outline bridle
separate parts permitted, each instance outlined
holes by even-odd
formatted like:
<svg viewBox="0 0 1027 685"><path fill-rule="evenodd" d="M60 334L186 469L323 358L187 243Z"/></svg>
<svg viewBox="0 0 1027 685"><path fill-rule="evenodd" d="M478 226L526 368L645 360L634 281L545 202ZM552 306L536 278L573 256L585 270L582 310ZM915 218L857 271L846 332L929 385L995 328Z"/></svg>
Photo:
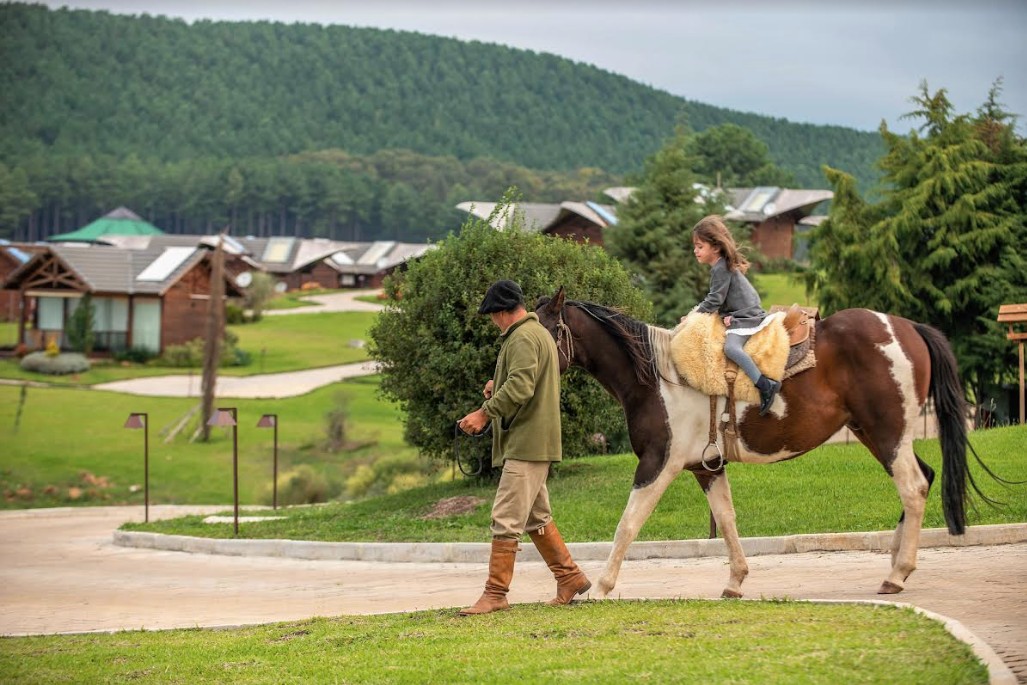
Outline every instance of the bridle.
<svg viewBox="0 0 1027 685"><path fill-rule="evenodd" d="M568 326L564 320L564 309L562 306L558 315L556 343L558 354L562 354L566 359L569 366L571 364L574 352L573 336ZM566 340L566 351L564 351L564 343Z"/></svg>

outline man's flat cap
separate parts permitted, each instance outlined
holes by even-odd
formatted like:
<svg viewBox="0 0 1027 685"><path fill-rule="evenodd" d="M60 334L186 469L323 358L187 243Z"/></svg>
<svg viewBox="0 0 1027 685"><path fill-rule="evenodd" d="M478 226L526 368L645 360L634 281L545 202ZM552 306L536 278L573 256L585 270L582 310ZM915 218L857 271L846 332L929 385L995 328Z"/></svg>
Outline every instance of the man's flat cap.
<svg viewBox="0 0 1027 685"><path fill-rule="evenodd" d="M524 303L524 298L522 290L516 282L509 280L499 280L491 285L488 289L478 311L479 314L486 314L509 311Z"/></svg>

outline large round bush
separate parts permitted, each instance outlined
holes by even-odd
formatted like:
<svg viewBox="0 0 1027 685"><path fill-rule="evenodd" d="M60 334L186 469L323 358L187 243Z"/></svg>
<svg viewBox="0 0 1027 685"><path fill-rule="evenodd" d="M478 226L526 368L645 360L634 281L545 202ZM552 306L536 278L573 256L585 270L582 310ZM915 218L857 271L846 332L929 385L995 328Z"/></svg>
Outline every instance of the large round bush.
<svg viewBox="0 0 1027 685"><path fill-rule="evenodd" d="M499 347L498 332L488 317L476 313L487 287L497 279L513 279L523 287L529 312L539 296L551 295L563 284L570 299L587 300L619 308L642 319L649 315L649 305L640 291L633 287L625 270L601 248L583 245L525 230L517 220L513 227L500 231L474 217L466 222L458 235L448 236L432 251L384 283L391 301L371 329L369 349L382 368L381 393L405 410L405 438L430 458L453 458L455 421L480 405L484 383L492 376ZM563 442L565 457L599 452L598 434L605 436L607 449L627 449L626 431L620 407L592 378L574 369L562 381ZM459 437L461 450L488 453L490 440Z"/></svg>

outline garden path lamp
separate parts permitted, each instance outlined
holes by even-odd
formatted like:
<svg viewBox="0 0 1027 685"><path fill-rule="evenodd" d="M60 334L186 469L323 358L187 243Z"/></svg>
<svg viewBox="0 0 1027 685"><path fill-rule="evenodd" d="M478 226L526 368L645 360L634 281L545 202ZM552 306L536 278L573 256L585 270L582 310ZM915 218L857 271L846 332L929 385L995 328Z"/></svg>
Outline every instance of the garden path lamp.
<svg viewBox="0 0 1027 685"><path fill-rule="evenodd" d="M208 421L207 425L212 426L232 427L233 439L233 489L234 511L234 536L238 538L239 514L238 471L238 441L237 408L218 408Z"/></svg>
<svg viewBox="0 0 1027 685"><path fill-rule="evenodd" d="M144 431L144 522L148 523L149 488L148 485L148 413L131 413L128 417L123 427L129 429L138 429L142 428Z"/></svg>
<svg viewBox="0 0 1027 685"><path fill-rule="evenodd" d="M257 428L274 428L273 437L273 509L277 510L277 483L278 461L278 418L277 414L265 414L258 420Z"/></svg>

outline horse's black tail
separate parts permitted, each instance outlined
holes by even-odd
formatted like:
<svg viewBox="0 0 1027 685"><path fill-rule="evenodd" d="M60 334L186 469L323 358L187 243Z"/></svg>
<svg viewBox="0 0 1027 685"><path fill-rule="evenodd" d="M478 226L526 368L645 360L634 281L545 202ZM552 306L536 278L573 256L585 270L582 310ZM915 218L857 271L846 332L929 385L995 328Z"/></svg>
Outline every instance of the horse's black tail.
<svg viewBox="0 0 1027 685"><path fill-rule="evenodd" d="M943 334L933 327L916 323L915 328L927 346L931 362L930 393L935 405L942 456L942 502L945 519L950 534L961 535L965 530L965 499L967 483L970 477L966 459L967 440L966 413L966 404L963 387L958 376L957 362L949 344Z"/></svg>
<svg viewBox="0 0 1027 685"><path fill-rule="evenodd" d="M967 466L966 452L968 448L987 473L1000 482L1008 482L994 474L981 460L968 441L966 402L963 386L959 378L957 361L948 341L940 331L927 325L915 323L915 328L924 341L928 349L932 368L929 389L936 411L942 457L942 502L945 519L950 534L959 535L964 534L966 522L966 492L968 482L982 499L992 504L998 504L981 492Z"/></svg>

